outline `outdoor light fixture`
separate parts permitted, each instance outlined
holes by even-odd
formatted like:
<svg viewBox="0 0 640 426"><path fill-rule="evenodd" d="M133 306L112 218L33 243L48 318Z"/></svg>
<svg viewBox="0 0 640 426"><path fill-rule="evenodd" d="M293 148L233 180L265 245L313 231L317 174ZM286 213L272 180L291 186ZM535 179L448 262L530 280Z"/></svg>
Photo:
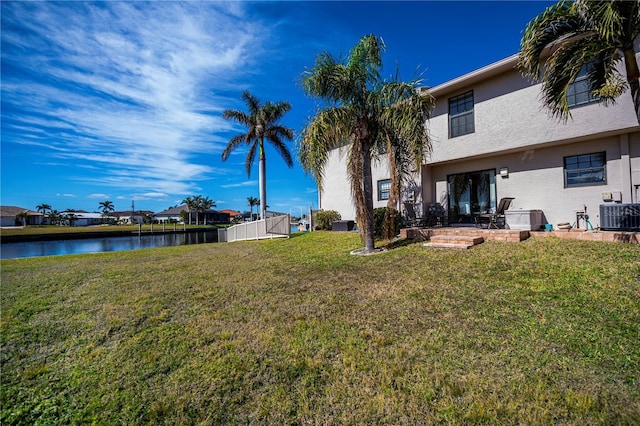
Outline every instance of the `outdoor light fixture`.
<svg viewBox="0 0 640 426"><path fill-rule="evenodd" d="M500 167L499 173L502 178L508 178L509 176L509 171L508 167L502 167L501 169Z"/></svg>

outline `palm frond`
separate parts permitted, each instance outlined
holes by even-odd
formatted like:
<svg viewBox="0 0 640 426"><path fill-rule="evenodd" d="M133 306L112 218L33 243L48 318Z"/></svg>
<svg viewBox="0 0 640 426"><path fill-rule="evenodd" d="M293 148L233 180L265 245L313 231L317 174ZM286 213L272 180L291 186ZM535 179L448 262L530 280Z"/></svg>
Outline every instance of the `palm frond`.
<svg viewBox="0 0 640 426"><path fill-rule="evenodd" d="M579 71L589 63L590 69L588 76L589 89L605 105L612 103L629 87L638 119L640 124L640 75L635 50L640 32L640 1L590 0L563 1L548 8L528 24L521 42L521 48L518 59L518 66L523 74L533 80L540 78L541 64L546 60L542 81L543 99L546 105L550 107L553 115L565 121L571 116L566 99L566 91ZM618 61L624 61L626 72L626 83L617 69ZM542 56L549 54L548 59Z"/></svg>
<svg viewBox="0 0 640 426"><path fill-rule="evenodd" d="M245 126L249 126L252 124L251 119L249 115L242 111L228 109L228 110L223 111L222 117L225 119L231 120L237 123Z"/></svg>
<svg viewBox="0 0 640 426"><path fill-rule="evenodd" d="M617 44L619 41L619 35L624 32L624 25L627 18L628 6L634 2L622 1L591 1L579 0L575 2L576 10L580 13L584 20L588 20L593 23L593 27L607 44ZM626 6L624 3L630 3Z"/></svg>
<svg viewBox="0 0 640 426"><path fill-rule="evenodd" d="M621 59L615 49L604 49L599 52L590 63L588 75L588 79L591 92L605 105L610 105L615 103L615 99L624 93L628 87L628 85L624 78L619 73L616 65Z"/></svg>
<svg viewBox="0 0 640 426"><path fill-rule="evenodd" d="M351 49L349 61L346 65L353 83L362 88L367 88L367 84L373 84L380 80L380 71L382 64L381 55L385 48L383 40L372 33L361 38L359 42Z"/></svg>
<svg viewBox="0 0 640 426"><path fill-rule="evenodd" d="M322 183L324 176L324 170L328 157L329 152L335 148L345 144L346 141L351 139L350 128L350 124L352 120L351 111L346 107L337 107L324 110L320 110L309 122L301 133L300 141L298 143L298 157L305 172L312 174L320 190L322 190Z"/></svg>
<svg viewBox="0 0 640 426"><path fill-rule="evenodd" d="M538 79L540 72L540 62L543 52L551 45L560 41L573 37L582 32L585 27L585 23L581 15L579 14L571 1L562 1L549 7L543 12L528 23L521 40L521 47L518 59L518 66L522 73L532 79Z"/></svg>
<svg viewBox="0 0 640 426"><path fill-rule="evenodd" d="M566 122L571 116L566 95L569 85L573 82L580 72L589 62L588 59L574 55L579 52L579 43L574 43L569 45L564 45L556 51L552 57L546 63L543 78L542 91L543 102L550 107L552 115L559 118Z"/></svg>
<svg viewBox="0 0 640 426"><path fill-rule="evenodd" d="M293 160L290 152L287 146L286 146L278 135L275 135L267 139L275 149L279 152L285 163L289 168L293 168Z"/></svg>
<svg viewBox="0 0 640 426"><path fill-rule="evenodd" d="M245 159L245 167L247 174L248 177L250 177L251 169L255 159L257 148L259 144L256 142L251 145L247 153L247 155Z"/></svg>
<svg viewBox="0 0 640 426"><path fill-rule="evenodd" d="M233 137L228 143L222 153L222 161L226 161L230 155L232 151L236 149L239 145L243 144L247 144L250 142L247 138L248 134L238 134Z"/></svg>
<svg viewBox="0 0 640 426"><path fill-rule="evenodd" d="M261 104L259 100L253 95L249 91L245 90L242 94L241 97L245 102L247 104L250 116L257 116L261 108Z"/></svg>

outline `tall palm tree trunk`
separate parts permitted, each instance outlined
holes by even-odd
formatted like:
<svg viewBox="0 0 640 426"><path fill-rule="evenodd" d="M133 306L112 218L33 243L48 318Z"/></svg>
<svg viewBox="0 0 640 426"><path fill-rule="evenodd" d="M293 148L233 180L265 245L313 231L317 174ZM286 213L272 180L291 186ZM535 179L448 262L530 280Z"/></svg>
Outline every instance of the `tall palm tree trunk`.
<svg viewBox="0 0 640 426"><path fill-rule="evenodd" d="M399 209L398 203L400 196L400 189L401 183L398 174L396 160L394 154L394 150L389 137L386 137L386 144L389 155L388 159L389 163L389 170L391 178L391 186L384 217L383 226L383 237L388 240L390 240L396 236L395 231L396 215Z"/></svg>
<svg viewBox="0 0 640 426"><path fill-rule="evenodd" d="M636 114L638 123L640 124L640 72L633 47L632 47L624 51L627 80L629 84Z"/></svg>
<svg viewBox="0 0 640 426"><path fill-rule="evenodd" d="M363 185L362 189L365 203L365 207L364 224L366 232L365 235L365 250L368 252L375 250L374 235L373 204L373 188L372 177L371 158L366 149L362 151Z"/></svg>
<svg viewBox="0 0 640 426"><path fill-rule="evenodd" d="M259 160L259 180L260 202L260 217L263 221L266 217L266 162L263 145L261 141L260 147Z"/></svg>

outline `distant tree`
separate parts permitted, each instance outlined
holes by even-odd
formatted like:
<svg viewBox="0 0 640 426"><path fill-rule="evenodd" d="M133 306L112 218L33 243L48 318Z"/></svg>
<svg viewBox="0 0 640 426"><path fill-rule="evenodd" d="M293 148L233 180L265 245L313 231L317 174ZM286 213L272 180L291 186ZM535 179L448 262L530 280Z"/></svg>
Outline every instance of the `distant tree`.
<svg viewBox="0 0 640 426"><path fill-rule="evenodd" d="M44 203L36 206L37 211L42 213L46 215L48 211L49 211L52 209L50 205Z"/></svg>
<svg viewBox="0 0 640 426"><path fill-rule="evenodd" d="M107 217L109 213L114 211L115 210L113 202L106 200L107 201L100 202L99 205L102 213L103 219Z"/></svg>
<svg viewBox="0 0 640 426"><path fill-rule="evenodd" d="M184 210L181 210L180 212L180 216L183 222L183 223L187 223L189 221L190 224L190 213ZM189 219L188 217L189 215Z"/></svg>
<svg viewBox="0 0 640 426"><path fill-rule="evenodd" d="M27 220L29 215L28 211L25 210L17 214L16 217L16 218L21 220L22 226L26 226L27 224Z"/></svg>
<svg viewBox="0 0 640 426"><path fill-rule="evenodd" d="M48 215L50 224L55 225L61 224L60 223L61 219L61 215L59 211L57 210L51 210Z"/></svg>
<svg viewBox="0 0 640 426"><path fill-rule="evenodd" d="M257 205L259 205L260 200L254 197L251 196L247 198L248 202L248 205L250 206L250 210L252 221L253 219L253 207Z"/></svg>
<svg viewBox="0 0 640 426"><path fill-rule="evenodd" d="M551 110L554 115L566 121L570 115L566 94L570 83L574 81L579 73L586 71L589 92L605 104L612 103L629 87L639 125L640 123L640 72L634 48L640 35L640 1L606 1L577 0L573 1L561 1L534 18L527 26L521 41L518 64L523 74L533 80L541 79L544 102ZM619 74L616 65L622 60L626 68L626 79Z"/></svg>
<svg viewBox="0 0 640 426"><path fill-rule="evenodd" d="M48 204L44 203L36 206L37 211L42 213L45 220L47 217L47 213L53 208Z"/></svg>
<svg viewBox="0 0 640 426"><path fill-rule="evenodd" d="M203 215L203 225L206 224L206 216L205 212L216 206L216 203L208 197L198 196L197 208Z"/></svg>
<svg viewBox="0 0 640 426"><path fill-rule="evenodd" d="M71 227L75 226L75 222L76 222L78 218L77 214L76 216L73 212L66 212L68 213L64 215L64 219L67 225Z"/></svg>
<svg viewBox="0 0 640 426"><path fill-rule="evenodd" d="M189 196L182 200L182 203L186 205L188 210L188 222L189 226L191 224L192 216L191 212L195 210L196 208L196 203L194 199L190 196ZM197 224L197 215L196 217L196 226Z"/></svg>
<svg viewBox="0 0 640 426"><path fill-rule="evenodd" d="M203 213L203 223L204 225L206 220L204 214L206 211L216 206L216 203L207 196L207 197L200 195L196 195L194 196L189 196L184 199L182 203L186 204L189 211L189 224L191 224L191 213L193 210L196 214L195 223L197 226L199 222L199 213Z"/></svg>
<svg viewBox="0 0 640 426"><path fill-rule="evenodd" d="M241 96L248 108L248 113L237 110L224 110L222 117L247 127L247 132L236 135L229 142L222 154L222 160L226 161L232 152L240 145L245 145L249 147L245 163L247 173L249 177L257 150L259 158L260 215L263 220L266 214L266 161L264 145L266 139L280 154L289 168L293 167L293 161L288 148L283 141L293 139L293 131L277 122L291 109L290 104L284 101L273 103L269 101L263 104L249 92L245 91Z"/></svg>

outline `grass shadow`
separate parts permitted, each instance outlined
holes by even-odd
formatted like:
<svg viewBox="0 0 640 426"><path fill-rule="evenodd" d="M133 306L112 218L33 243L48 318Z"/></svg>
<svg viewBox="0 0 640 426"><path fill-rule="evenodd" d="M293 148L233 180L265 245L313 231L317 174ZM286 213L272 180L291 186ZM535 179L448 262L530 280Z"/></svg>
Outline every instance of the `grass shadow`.
<svg viewBox="0 0 640 426"><path fill-rule="evenodd" d="M384 246L387 250L391 250L408 246L422 242L421 240L415 239L401 238L403 239L399 239L393 240L389 242L385 245Z"/></svg>

